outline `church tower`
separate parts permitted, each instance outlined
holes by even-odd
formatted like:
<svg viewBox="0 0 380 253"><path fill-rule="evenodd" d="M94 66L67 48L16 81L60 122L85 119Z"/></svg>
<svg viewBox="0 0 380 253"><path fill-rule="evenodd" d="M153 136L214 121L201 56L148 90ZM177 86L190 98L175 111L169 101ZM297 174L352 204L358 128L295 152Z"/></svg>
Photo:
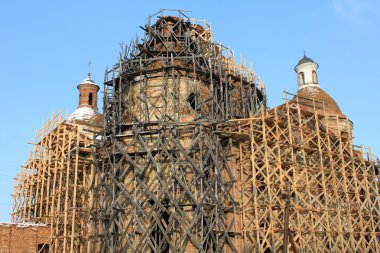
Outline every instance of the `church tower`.
<svg viewBox="0 0 380 253"><path fill-rule="evenodd" d="M298 78L298 90L299 90L306 87L319 87L318 82L317 72L319 65L305 55L304 56L298 63L295 67L295 70L297 74Z"/></svg>
<svg viewBox="0 0 380 253"><path fill-rule="evenodd" d="M77 87L79 91L79 103L78 108L82 108L87 107L97 111L98 110L97 105L97 92L99 91L99 87L91 78L90 74L88 74L88 77L81 82Z"/></svg>
<svg viewBox="0 0 380 253"><path fill-rule="evenodd" d="M98 111L97 104L97 94L99 90L99 86L91 79L91 75L89 71L88 77L81 82L77 87L79 92L79 99L78 108L69 116L68 120L72 121L73 120L98 121L101 121L101 115Z"/></svg>
<svg viewBox="0 0 380 253"><path fill-rule="evenodd" d="M318 72L319 65L311 59L305 55L304 55L297 64L294 69L297 74L298 80L298 88L296 96L293 100L297 99L304 109L309 110L315 109L326 115L329 128L335 132L340 129L351 134L352 126L352 122L347 127L347 117L341 111L338 105L335 100L320 87L318 80Z"/></svg>

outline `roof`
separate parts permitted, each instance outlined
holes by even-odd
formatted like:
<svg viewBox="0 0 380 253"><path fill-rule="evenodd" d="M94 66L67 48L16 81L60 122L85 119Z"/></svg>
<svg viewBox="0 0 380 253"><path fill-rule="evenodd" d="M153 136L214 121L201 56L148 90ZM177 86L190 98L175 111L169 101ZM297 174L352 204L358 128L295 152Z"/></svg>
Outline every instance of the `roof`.
<svg viewBox="0 0 380 253"><path fill-rule="evenodd" d="M298 96L298 102L304 105L308 106L313 107L313 100L316 101L314 106L319 107L316 109L322 109L324 104L326 112L326 113L333 114L339 114L343 115L338 105L335 100L318 86L311 86L307 87L303 87L297 91L297 96L292 99L295 102Z"/></svg>
<svg viewBox="0 0 380 253"><path fill-rule="evenodd" d="M294 69L297 73L297 67L300 65L307 63L313 63L317 65L317 69L319 67L317 63L315 62L310 58L305 55L298 61L298 62L296 66L295 65Z"/></svg>
<svg viewBox="0 0 380 253"><path fill-rule="evenodd" d="M80 84L91 84L96 85L96 84L91 78L90 73L87 78L83 80Z"/></svg>
<svg viewBox="0 0 380 253"><path fill-rule="evenodd" d="M101 117L101 115L99 112L92 108L88 107L81 107L77 109L68 117L69 122L70 121L75 120L96 120L96 119Z"/></svg>
<svg viewBox="0 0 380 253"><path fill-rule="evenodd" d="M305 55L304 54L303 58L300 59L297 65L298 65L310 62L315 63L313 60Z"/></svg>

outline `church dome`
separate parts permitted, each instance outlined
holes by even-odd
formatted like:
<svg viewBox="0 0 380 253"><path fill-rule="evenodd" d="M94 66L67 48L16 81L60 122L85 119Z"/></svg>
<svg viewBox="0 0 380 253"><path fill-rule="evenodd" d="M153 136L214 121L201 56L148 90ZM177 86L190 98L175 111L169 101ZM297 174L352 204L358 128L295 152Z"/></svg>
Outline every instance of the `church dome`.
<svg viewBox="0 0 380 253"><path fill-rule="evenodd" d="M69 121L77 120L96 121L100 121L101 119L101 114L96 110L90 107L80 107L82 108L77 108L68 118Z"/></svg>
<svg viewBox="0 0 380 253"><path fill-rule="evenodd" d="M88 77L82 81L79 85L84 84L91 84L96 85L96 84L91 78L89 74Z"/></svg>
<svg viewBox="0 0 380 253"><path fill-rule="evenodd" d="M326 113L333 114L339 114L343 115L338 105L335 100L318 86L310 86L308 87L304 87L297 92L298 102L302 105L308 106L309 107L313 107L313 100L315 100L315 105L317 108L315 109L323 109L323 104L324 104L326 112ZM296 97L292 99L295 100L297 99Z"/></svg>
<svg viewBox="0 0 380 253"><path fill-rule="evenodd" d="M313 60L305 55L298 61L298 62L295 68L300 65L306 63L314 63L318 65L318 64L313 61Z"/></svg>

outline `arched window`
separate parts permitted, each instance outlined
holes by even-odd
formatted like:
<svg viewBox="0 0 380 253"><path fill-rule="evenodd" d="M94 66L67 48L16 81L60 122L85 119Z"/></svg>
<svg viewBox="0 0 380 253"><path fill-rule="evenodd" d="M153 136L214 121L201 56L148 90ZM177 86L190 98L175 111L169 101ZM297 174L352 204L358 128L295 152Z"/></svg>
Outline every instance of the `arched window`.
<svg viewBox="0 0 380 253"><path fill-rule="evenodd" d="M313 70L312 73L313 84L314 82L315 84L318 83L317 74L315 70Z"/></svg>
<svg viewBox="0 0 380 253"><path fill-rule="evenodd" d="M299 82L299 86L304 85L305 85L305 81L304 74L303 72L300 72L298 78Z"/></svg>
<svg viewBox="0 0 380 253"><path fill-rule="evenodd" d="M88 104L91 105L93 104L93 94L91 93L90 92L89 97Z"/></svg>

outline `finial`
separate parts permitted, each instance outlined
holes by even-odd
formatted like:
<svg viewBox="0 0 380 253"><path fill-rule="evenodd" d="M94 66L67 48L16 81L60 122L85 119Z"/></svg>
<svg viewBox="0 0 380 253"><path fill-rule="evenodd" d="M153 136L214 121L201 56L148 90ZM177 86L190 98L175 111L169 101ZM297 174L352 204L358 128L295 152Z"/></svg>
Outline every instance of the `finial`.
<svg viewBox="0 0 380 253"><path fill-rule="evenodd" d="M91 75L90 71L91 61L89 61L88 66L88 76L90 79Z"/></svg>
<svg viewBox="0 0 380 253"><path fill-rule="evenodd" d="M306 57L305 50L303 50L304 53L304 57Z"/></svg>

